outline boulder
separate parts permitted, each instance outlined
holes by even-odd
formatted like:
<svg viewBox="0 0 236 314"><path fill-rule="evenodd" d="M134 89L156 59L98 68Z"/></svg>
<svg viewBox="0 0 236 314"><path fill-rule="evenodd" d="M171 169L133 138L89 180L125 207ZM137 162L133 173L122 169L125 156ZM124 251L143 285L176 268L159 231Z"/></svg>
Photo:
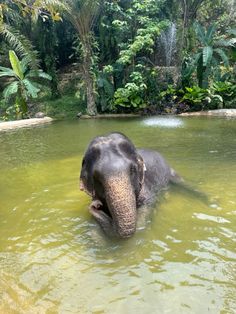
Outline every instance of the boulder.
<svg viewBox="0 0 236 314"><path fill-rule="evenodd" d="M38 112L35 114L35 118L44 118L45 116L46 115L42 112Z"/></svg>

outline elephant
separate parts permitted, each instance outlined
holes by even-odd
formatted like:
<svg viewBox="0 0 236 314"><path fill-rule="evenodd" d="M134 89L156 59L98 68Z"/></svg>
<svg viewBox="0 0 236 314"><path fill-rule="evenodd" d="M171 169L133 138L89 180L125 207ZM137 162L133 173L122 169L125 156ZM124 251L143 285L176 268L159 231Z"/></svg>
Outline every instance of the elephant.
<svg viewBox="0 0 236 314"><path fill-rule="evenodd" d="M142 210L143 206L151 207L160 191L166 189L170 183L177 183L182 181L182 178L170 167L162 156L158 152L147 149L136 149L131 140L122 133L115 132L104 136L95 137L89 144L84 156L80 176L80 189L92 197L92 202L90 206L90 212L100 225L106 234L121 238L127 238L133 235L136 230L138 216L138 212Z"/></svg>

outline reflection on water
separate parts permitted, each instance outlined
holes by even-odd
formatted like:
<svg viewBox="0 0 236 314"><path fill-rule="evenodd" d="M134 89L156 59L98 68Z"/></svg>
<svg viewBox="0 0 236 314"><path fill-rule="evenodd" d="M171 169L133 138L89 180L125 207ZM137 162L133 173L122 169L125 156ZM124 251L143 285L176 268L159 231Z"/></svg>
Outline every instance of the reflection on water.
<svg viewBox="0 0 236 314"><path fill-rule="evenodd" d="M236 120L194 118L186 119L172 118L181 122L181 128L163 128L160 124L152 128L146 124L147 119L96 121L62 122L47 126L8 133L0 134L0 155L1 161L0 186L0 313L207 313L236 313L236 307L236 209L235 195L236 191ZM159 150L179 173L192 184L208 194L212 202L208 205L192 195L178 189L168 191L154 209L151 221L144 228L140 227L135 236L126 241L111 240L105 237L88 212L89 198L78 190L78 179L82 155L89 141L93 136L106 133L113 130L124 132L140 147L146 147Z"/></svg>

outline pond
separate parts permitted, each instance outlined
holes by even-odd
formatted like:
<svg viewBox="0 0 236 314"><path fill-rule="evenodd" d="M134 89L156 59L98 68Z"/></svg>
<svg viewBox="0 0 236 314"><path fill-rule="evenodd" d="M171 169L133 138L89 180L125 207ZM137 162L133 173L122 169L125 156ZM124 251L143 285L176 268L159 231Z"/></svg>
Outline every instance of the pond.
<svg viewBox="0 0 236 314"><path fill-rule="evenodd" d="M236 313L236 120L200 117L178 118L152 118L64 121L30 129L23 129L0 134L0 158L1 162L0 183L0 313L176 313ZM168 190L154 209L150 221L145 228L140 228L132 238L120 241L107 239L91 216L88 211L89 197L78 189L78 181L83 153L92 137L118 130L131 138L137 147L145 147L157 150L163 154L171 166L192 185L207 194L210 200L209 204L191 194L177 188Z"/></svg>

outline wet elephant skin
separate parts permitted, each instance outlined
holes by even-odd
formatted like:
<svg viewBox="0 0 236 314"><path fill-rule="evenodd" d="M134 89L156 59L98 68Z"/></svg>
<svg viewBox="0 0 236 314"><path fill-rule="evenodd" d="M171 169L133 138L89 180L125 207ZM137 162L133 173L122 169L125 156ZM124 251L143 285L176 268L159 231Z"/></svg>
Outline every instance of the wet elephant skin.
<svg viewBox="0 0 236 314"><path fill-rule="evenodd" d="M126 238L132 236L136 230L138 215L138 209L144 205L150 206L155 200L157 195L162 189L166 188L171 181L179 180L178 176L159 153L155 151L144 149L136 149L133 143L124 134L118 133L111 133L105 136L100 136L93 139L90 143L84 155L80 177L80 189L84 191L91 196L92 200L90 207L90 211L107 235L122 238Z"/></svg>

